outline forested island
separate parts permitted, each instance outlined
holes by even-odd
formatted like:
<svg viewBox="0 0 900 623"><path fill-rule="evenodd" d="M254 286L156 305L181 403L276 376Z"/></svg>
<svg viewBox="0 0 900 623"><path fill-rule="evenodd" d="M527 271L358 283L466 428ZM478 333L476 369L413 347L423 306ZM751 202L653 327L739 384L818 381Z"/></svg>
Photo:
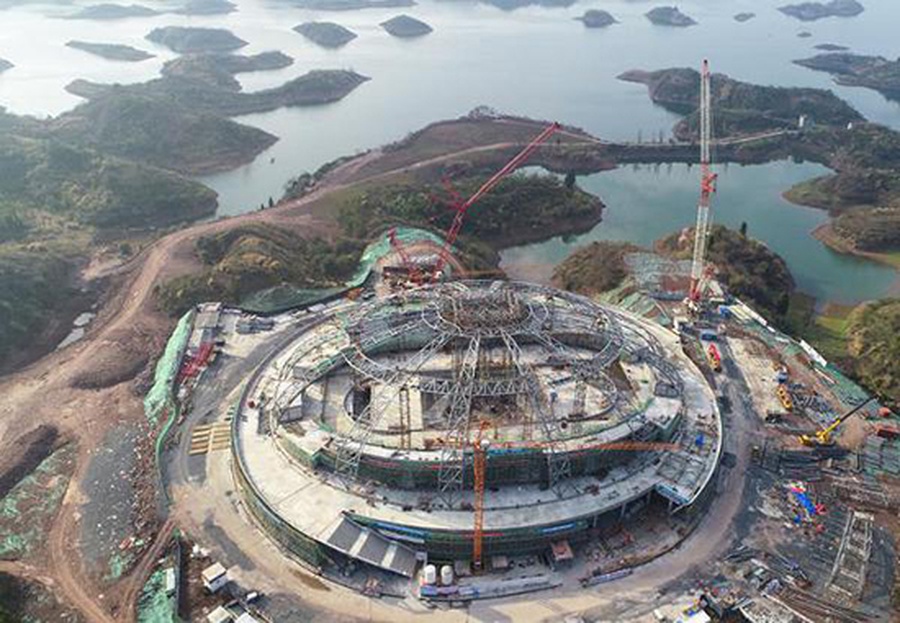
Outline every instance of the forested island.
<svg viewBox="0 0 900 623"><path fill-rule="evenodd" d="M693 18L683 13L676 7L657 7L652 9L644 15L655 25L660 25L678 27L686 27L698 24Z"/></svg>
<svg viewBox="0 0 900 623"><path fill-rule="evenodd" d="M142 50L127 45L96 43L74 40L66 43L67 47L73 48L110 60L129 62L138 62L152 58L154 58L154 55Z"/></svg>
<svg viewBox="0 0 900 623"><path fill-rule="evenodd" d="M803 21L813 21L830 17L853 17L860 14L865 10L863 5L856 0L830 0L826 2L806 2L779 7L779 11L787 15Z"/></svg>
<svg viewBox="0 0 900 623"><path fill-rule="evenodd" d="M226 0L188 0L182 7L173 11L175 14L198 16L207 15L222 15L231 13L237 11L237 6L233 3Z"/></svg>
<svg viewBox="0 0 900 623"><path fill-rule="evenodd" d="M295 6L306 9L325 11L346 11L373 8L394 8L415 6L415 0L292 0L291 3Z"/></svg>
<svg viewBox="0 0 900 623"><path fill-rule="evenodd" d="M746 22L756 17L756 14L752 12L741 12L734 15L734 20L740 23Z"/></svg>
<svg viewBox="0 0 900 623"><path fill-rule="evenodd" d="M150 41L164 46L180 54L230 52L245 46L247 42L237 37L228 30L215 28L207 28L169 26L154 29L145 38Z"/></svg>
<svg viewBox="0 0 900 623"><path fill-rule="evenodd" d="M159 15L159 11L140 5L97 4L84 7L78 12L66 17L70 19L99 20L116 20L139 17L150 17Z"/></svg>
<svg viewBox="0 0 900 623"><path fill-rule="evenodd" d="M340 25L332 22L307 22L296 26L292 29L320 46L328 48L337 48L345 45L357 37L355 33Z"/></svg>
<svg viewBox="0 0 900 623"><path fill-rule="evenodd" d="M844 51L849 49L848 47L841 45L829 43L822 43L814 46L814 49L831 52L838 51Z"/></svg>
<svg viewBox="0 0 900 623"><path fill-rule="evenodd" d="M432 32L432 27L421 21L408 15L403 14L394 17L380 24L383 29L393 36L403 38L411 38L424 36Z"/></svg>
<svg viewBox="0 0 900 623"><path fill-rule="evenodd" d="M581 16L574 19L581 21L587 28L604 28L619 22L607 11L595 9L589 9Z"/></svg>

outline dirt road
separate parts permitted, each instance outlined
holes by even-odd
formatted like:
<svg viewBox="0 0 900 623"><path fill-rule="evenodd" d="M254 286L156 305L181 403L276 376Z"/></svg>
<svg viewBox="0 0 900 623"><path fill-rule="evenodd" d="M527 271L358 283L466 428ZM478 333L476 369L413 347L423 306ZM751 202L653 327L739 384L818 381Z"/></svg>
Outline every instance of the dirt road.
<svg viewBox="0 0 900 623"><path fill-rule="evenodd" d="M337 166L307 195L281 204L271 209L191 226L157 240L128 262L115 270L105 266L104 272L113 279L112 293L104 303L85 338L63 350L54 352L22 370L0 380L0 451L23 431L20 423L27 422L30 427L50 422L77 440L80 448L76 470L47 543L48 554L41 567L34 572L53 579L62 597L85 614L89 620L105 623L130 618L120 611L114 617L106 608L116 602L129 609L135 600L135 586L126 587L123 599L112 599L120 590L107 590L107 598L101 600L97 589L87 582L78 550L78 508L83 501L79 489L93 448L99 447L107 430L121 422L140 422L143 417L142 401L131 390L128 382L96 390L79 389L72 384L73 380L87 371L119 365L117 348L127 343L134 351L159 353L174 322L156 309L153 299L154 285L198 269L202 266L193 254L194 242L198 237L226 230L244 223L266 223L286 225L309 236L330 234L334 229L333 221L312 211L311 207L329 194L370 179L358 176L361 168L381 157L381 151L374 151ZM471 151L486 151L510 147L506 142L450 153L429 159L428 164L459 157ZM377 178L386 178L404 169L379 174ZM144 563L138 563L138 569L150 570Z"/></svg>

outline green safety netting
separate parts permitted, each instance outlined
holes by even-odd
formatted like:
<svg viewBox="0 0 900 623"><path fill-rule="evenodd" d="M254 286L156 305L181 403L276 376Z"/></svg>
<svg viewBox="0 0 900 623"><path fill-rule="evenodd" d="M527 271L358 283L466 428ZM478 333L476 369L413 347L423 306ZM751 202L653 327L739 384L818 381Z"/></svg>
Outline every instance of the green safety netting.
<svg viewBox="0 0 900 623"><path fill-rule="evenodd" d="M161 415L171 403L173 386L181 363L181 358L191 333L193 316L193 310L182 316L169 339L164 352L157 363L153 384L144 400L145 415L153 428L157 426Z"/></svg>
<svg viewBox="0 0 900 623"><path fill-rule="evenodd" d="M351 278L341 286L320 289L298 288L286 285L281 285L252 294L240 302L240 307L247 311L267 314L280 312L292 308L310 305L336 296L350 289L361 287L369 277L376 263L392 251L388 233L384 233L374 242L368 245L362 254L357 270ZM428 241L440 246L444 243L441 237L429 231L408 227L397 227L395 231L396 238L405 245Z"/></svg>
<svg viewBox="0 0 900 623"><path fill-rule="evenodd" d="M165 571L159 568L152 574L143 588L138 607L137 619L139 623L178 623L179 620L175 613L173 600L166 594L165 585Z"/></svg>

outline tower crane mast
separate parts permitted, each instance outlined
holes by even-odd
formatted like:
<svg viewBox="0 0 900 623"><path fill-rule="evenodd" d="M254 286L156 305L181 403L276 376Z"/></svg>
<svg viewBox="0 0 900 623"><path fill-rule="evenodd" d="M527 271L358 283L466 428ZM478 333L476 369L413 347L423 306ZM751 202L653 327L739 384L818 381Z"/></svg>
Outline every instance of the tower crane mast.
<svg viewBox="0 0 900 623"><path fill-rule="evenodd" d="M701 190L697 213L693 251L689 297L689 301L695 305L700 302L706 285L706 257L710 227L710 210L711 196L716 190L717 175L711 171L711 146L712 134L711 111L711 78L708 61L704 59L701 72L700 109L700 140Z"/></svg>

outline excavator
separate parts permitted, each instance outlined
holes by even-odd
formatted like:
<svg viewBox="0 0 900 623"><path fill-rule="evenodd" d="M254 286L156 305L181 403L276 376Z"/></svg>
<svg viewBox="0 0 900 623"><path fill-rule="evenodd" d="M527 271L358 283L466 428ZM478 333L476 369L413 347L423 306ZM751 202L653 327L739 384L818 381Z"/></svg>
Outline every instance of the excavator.
<svg viewBox="0 0 900 623"><path fill-rule="evenodd" d="M803 445L815 447L826 446L832 446L835 442L831 434L845 421L864 407L875 400L875 396L870 398L860 403L839 417L834 420L827 426L812 434L804 434L799 436L799 440Z"/></svg>

